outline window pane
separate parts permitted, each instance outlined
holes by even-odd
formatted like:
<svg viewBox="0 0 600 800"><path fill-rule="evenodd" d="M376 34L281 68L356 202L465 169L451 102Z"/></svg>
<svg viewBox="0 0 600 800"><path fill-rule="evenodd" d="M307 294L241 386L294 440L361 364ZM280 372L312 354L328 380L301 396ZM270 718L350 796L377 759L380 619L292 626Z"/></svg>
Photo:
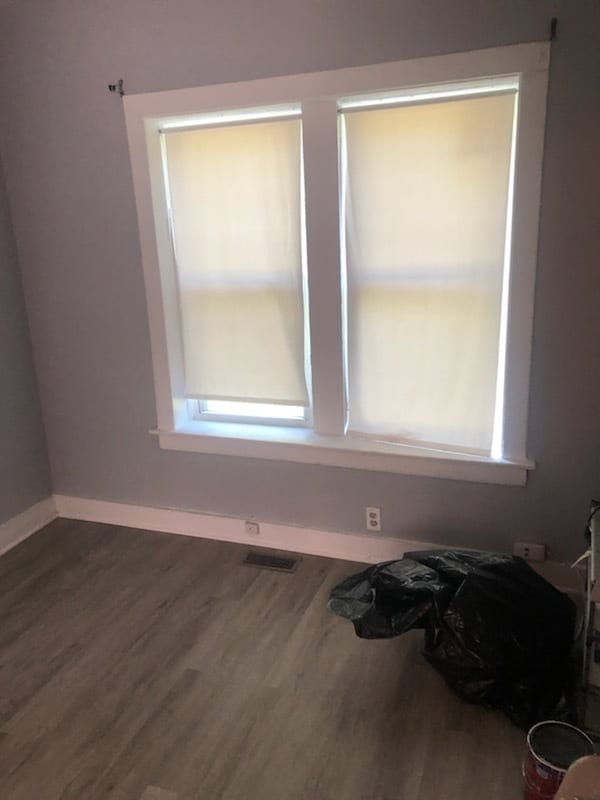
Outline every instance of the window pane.
<svg viewBox="0 0 600 800"><path fill-rule="evenodd" d="M345 237L348 279L348 341L349 429L389 439L416 441L489 453L492 441L497 377L505 243L515 94L343 113L345 196Z"/></svg>
<svg viewBox="0 0 600 800"><path fill-rule="evenodd" d="M166 132L164 136L179 289L187 396L297 405L308 405L305 373L301 238L301 121L291 120Z"/></svg>
<svg viewBox="0 0 600 800"><path fill-rule="evenodd" d="M247 403L226 401L207 400L203 402L202 413L215 414L223 416L260 418L278 420L305 420L305 409L300 406L295 406L268 404Z"/></svg>

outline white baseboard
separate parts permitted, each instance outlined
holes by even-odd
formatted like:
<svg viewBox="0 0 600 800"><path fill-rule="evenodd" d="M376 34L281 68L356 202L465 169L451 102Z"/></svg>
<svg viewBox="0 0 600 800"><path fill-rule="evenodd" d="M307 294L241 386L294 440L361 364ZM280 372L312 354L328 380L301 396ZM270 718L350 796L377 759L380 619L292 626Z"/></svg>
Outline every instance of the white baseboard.
<svg viewBox="0 0 600 800"><path fill-rule="evenodd" d="M0 556L56 518L62 517L195 537L205 538L363 563L372 563L401 558L405 552L447 549L445 545L388 537L322 530L289 525L260 522L260 535L254 536L246 533L243 519L219 516L173 509L148 507L60 495L55 495L39 502L15 517L0 525ZM581 596L584 578L579 570L572 570L568 564L547 561L530 565L558 588L574 596Z"/></svg>
<svg viewBox="0 0 600 800"><path fill-rule="evenodd" d="M49 497L37 503L0 525L0 555L11 549L53 520L58 516L54 497Z"/></svg>
<svg viewBox="0 0 600 800"><path fill-rule="evenodd" d="M388 537L322 530L289 525L260 522L260 535L254 536L246 533L243 519L212 515L189 511L126 504L60 495L55 495L36 504L20 514L0 525L0 555L18 544L57 517L62 517L154 531L224 541L363 563L374 563L400 558L409 551L449 549L446 545ZM579 570L574 570L567 564L548 561L530 564L554 585L573 596L581 596L584 578Z"/></svg>
<svg viewBox="0 0 600 800"><path fill-rule="evenodd" d="M357 562L372 563L399 558L407 551L434 549L446 549L432 543L403 540L397 538L328 531L280 524L261 522L259 536L248 535L245 530L244 520L187 511L131 505L66 496L54 495L59 517L64 517L156 531L226 541L254 546L328 557Z"/></svg>

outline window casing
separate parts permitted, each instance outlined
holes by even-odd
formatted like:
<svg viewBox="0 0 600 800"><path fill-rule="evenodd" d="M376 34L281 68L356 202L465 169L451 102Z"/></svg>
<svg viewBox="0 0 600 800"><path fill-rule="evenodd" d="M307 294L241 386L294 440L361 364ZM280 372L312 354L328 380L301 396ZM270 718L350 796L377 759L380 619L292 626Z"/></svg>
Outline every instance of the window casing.
<svg viewBox="0 0 600 800"><path fill-rule="evenodd" d="M533 464L526 456L526 434L529 369L549 45L539 43L329 72L125 97L125 105L148 303L157 400L158 431L161 447L279 459L415 474L506 483L522 483ZM498 348L490 426L489 401L485 411L488 425L484 447L470 447L464 436L459 442L395 435L386 430L355 430L352 405L348 416L348 392L353 402L352 328L357 316L345 306L354 288L352 270L347 274L348 247L343 218L347 196L348 163L346 119L383 115L389 108L442 108L444 103L473 107L489 98L514 97L517 90L513 119L519 124L511 130L507 227L502 233L506 260L494 290L499 296L496 340ZM191 400L186 378L177 274L169 216L171 202L164 178L164 130L184 130L214 122L225 126L254 119L267 120L298 113L302 127L304 253L307 280L306 337L308 391L312 401L302 419L217 413L206 404L220 399L214 396ZM411 275L394 277L401 282Z"/></svg>

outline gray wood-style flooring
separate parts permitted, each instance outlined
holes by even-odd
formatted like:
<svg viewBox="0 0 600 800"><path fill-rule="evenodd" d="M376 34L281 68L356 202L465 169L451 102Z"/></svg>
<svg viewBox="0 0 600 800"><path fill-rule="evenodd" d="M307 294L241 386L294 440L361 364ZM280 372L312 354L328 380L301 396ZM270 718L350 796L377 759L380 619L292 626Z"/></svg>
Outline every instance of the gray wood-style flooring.
<svg viewBox="0 0 600 800"><path fill-rule="evenodd" d="M418 631L390 641L361 641L355 637L351 625L328 612L326 603L331 586L358 565L307 556L293 575L242 566L244 546L59 519L0 559L0 799L13 800L362 800L512 800L522 796L520 765L525 737L499 713L465 704L453 696L420 654L421 636Z"/></svg>

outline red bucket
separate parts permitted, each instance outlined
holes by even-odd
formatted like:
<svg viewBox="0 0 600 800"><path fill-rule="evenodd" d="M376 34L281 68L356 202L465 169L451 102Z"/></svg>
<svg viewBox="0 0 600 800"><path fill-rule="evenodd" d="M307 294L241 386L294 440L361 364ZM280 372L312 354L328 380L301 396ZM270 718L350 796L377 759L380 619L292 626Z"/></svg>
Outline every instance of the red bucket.
<svg viewBox="0 0 600 800"><path fill-rule="evenodd" d="M525 780L525 800L552 800L557 792L568 768L577 758L594 754L594 746L591 740L584 732L569 724L556 721L544 721L533 726L527 735L527 749L523 764L523 773Z"/></svg>

